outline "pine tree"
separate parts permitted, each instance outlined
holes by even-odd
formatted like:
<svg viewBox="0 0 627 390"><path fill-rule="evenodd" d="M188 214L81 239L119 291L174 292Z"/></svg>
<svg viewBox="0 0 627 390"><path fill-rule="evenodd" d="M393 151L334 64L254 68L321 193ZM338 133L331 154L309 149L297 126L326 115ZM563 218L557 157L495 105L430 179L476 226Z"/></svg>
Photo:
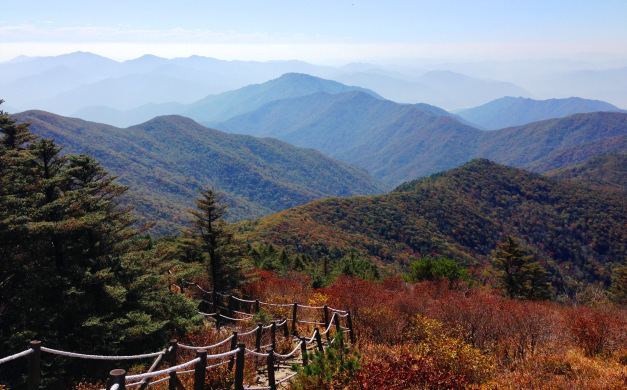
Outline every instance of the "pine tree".
<svg viewBox="0 0 627 390"><path fill-rule="evenodd" d="M525 299L548 299L551 295L551 287L548 281L548 274L545 268L538 262L533 260L533 256L526 254L517 241L511 237L507 237L504 241L498 244L493 257L493 264L501 275L501 283L507 294L510 298Z"/></svg>
<svg viewBox="0 0 627 390"><path fill-rule="evenodd" d="M29 339L39 338L52 347L106 354L131 354L161 348L172 334L181 333L200 321L193 304L180 294L171 294L161 282L161 276L150 271L151 257L133 225L135 220L128 210L120 206L119 199L126 189L118 184L92 159L86 156L61 155L61 149L51 140L35 139L24 125L18 125L3 112L0 116L0 161L2 172L0 179L0 308L0 350L15 351L23 349ZM72 377L88 375L104 376L106 367L89 365L83 361L58 359L44 376L46 388L68 388ZM20 383L13 373L6 374L18 388Z"/></svg>
<svg viewBox="0 0 627 390"><path fill-rule="evenodd" d="M194 219L192 229L186 233L186 246L195 246L201 250L203 259L207 266L208 277L215 291L228 292L240 285L243 277L242 267L238 245L234 241L233 235L223 218L226 210L225 206L220 202L219 197L213 190L208 189L201 192L201 197L196 201L197 209L190 211Z"/></svg>

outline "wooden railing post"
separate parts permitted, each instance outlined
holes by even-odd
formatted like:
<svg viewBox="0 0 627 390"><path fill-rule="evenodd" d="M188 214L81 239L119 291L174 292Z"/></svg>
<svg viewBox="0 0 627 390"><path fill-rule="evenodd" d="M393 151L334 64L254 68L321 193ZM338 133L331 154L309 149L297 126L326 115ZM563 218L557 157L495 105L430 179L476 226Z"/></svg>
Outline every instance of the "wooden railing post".
<svg viewBox="0 0 627 390"><path fill-rule="evenodd" d="M214 307L215 312L216 330L219 330L221 326L221 322L220 309L219 307Z"/></svg>
<svg viewBox="0 0 627 390"><path fill-rule="evenodd" d="M334 316L334 320L336 331L336 338L338 338L340 349L340 351L343 351L343 332L341 328L340 321L340 317L337 315Z"/></svg>
<svg viewBox="0 0 627 390"><path fill-rule="evenodd" d="M254 311L255 313L259 313L260 309L260 303L258 299L256 299L254 305Z"/></svg>
<svg viewBox="0 0 627 390"><path fill-rule="evenodd" d="M243 380L244 376L245 354L245 344L241 343L238 346L238 351L236 357L236 365L234 385L235 390L244 390Z"/></svg>
<svg viewBox="0 0 627 390"><path fill-rule="evenodd" d="M169 366L175 366L177 363L178 341L175 339L170 340L168 350L169 350L167 358ZM168 390L176 390L178 381L177 375L175 371L169 372Z"/></svg>
<svg viewBox="0 0 627 390"><path fill-rule="evenodd" d="M323 321L325 325L325 331L329 326L329 321L330 323L329 314L329 309L327 305L324 305L323 307L323 311L324 317ZM328 331L326 334L327 342L327 344L330 343L330 334Z"/></svg>
<svg viewBox="0 0 627 390"><path fill-rule="evenodd" d="M353 326L352 319L350 311L349 312L348 310L346 319L347 321L347 325L349 329L350 335L351 344L355 344L356 340L356 337L355 332Z"/></svg>
<svg viewBox="0 0 627 390"><path fill-rule="evenodd" d="M227 306L229 310L229 316L233 317L234 312L235 308L235 301L232 295L228 295L227 300Z"/></svg>
<svg viewBox="0 0 627 390"><path fill-rule="evenodd" d="M200 361L195 365L194 380L194 390L203 390L205 383L205 375L207 363L207 349L197 349L196 352L196 357L200 358Z"/></svg>
<svg viewBox="0 0 627 390"><path fill-rule="evenodd" d="M321 353L324 351L320 332L318 328L316 328L315 333L315 338L318 349Z"/></svg>
<svg viewBox="0 0 627 390"><path fill-rule="evenodd" d="M293 305L292 314L292 335L297 335L297 315L298 303L294 303Z"/></svg>
<svg viewBox="0 0 627 390"><path fill-rule="evenodd" d="M230 349L231 351L235 349L237 347L238 341L238 332L233 330L232 334L233 336L231 340ZM229 371L232 371L235 361L235 357L232 355L229 362L228 367Z"/></svg>
<svg viewBox="0 0 627 390"><path fill-rule="evenodd" d="M274 367L274 348L270 348L266 351L268 355L267 358L267 373L269 386L270 390L276 390L276 383Z"/></svg>
<svg viewBox="0 0 627 390"><path fill-rule="evenodd" d="M118 384L118 390L125 390L126 388L126 381L125 377L127 372L123 369L114 369L110 371L109 378L109 383L108 388L110 388L114 385Z"/></svg>
<svg viewBox="0 0 627 390"><path fill-rule="evenodd" d="M305 337L300 337L301 345L301 353L303 366L307 366L308 364L307 346L306 339Z"/></svg>
<svg viewBox="0 0 627 390"><path fill-rule="evenodd" d="M284 318L283 329L283 334L285 338L289 337L289 327L288 322L286 318Z"/></svg>
<svg viewBox="0 0 627 390"><path fill-rule="evenodd" d="M255 334L255 350L258 352L260 352L261 344L262 333L263 329L263 325L260 323L258 323L257 326Z"/></svg>
<svg viewBox="0 0 627 390"><path fill-rule="evenodd" d="M271 345L272 349L275 349L276 347L276 322L273 321L271 324L271 329L270 327L271 333Z"/></svg>
<svg viewBox="0 0 627 390"><path fill-rule="evenodd" d="M28 386L28 390L33 390L39 388L41 381L41 341L37 340L32 340L29 345L33 352L34 353L29 354L29 363Z"/></svg>

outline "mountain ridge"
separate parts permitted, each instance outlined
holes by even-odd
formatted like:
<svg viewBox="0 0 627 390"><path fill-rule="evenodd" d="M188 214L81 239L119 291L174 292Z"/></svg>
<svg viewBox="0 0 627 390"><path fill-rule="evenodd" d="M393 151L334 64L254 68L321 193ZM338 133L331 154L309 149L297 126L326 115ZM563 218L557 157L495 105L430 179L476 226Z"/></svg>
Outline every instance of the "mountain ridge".
<svg viewBox="0 0 627 390"><path fill-rule="evenodd" d="M569 116L574 114L596 112L627 112L607 102L576 97L557 99L538 100L522 97L506 96L475 107L455 112L470 123L487 130L494 130L523 125L544 120Z"/></svg>
<svg viewBox="0 0 627 390"><path fill-rule="evenodd" d="M226 200L231 209L230 219L252 218L321 197L380 192L380 187L366 172L329 158L316 151L298 148L274 139L229 134L205 127L189 118L175 115L161 116L131 127L123 128L60 116L42 111L30 111L14 115L18 121L31 123L31 131L36 135L54 139L69 152L87 154L97 159L124 184L130 186L129 195L132 203L136 203L139 214L147 221L158 221L157 233L173 232L186 221L186 209L191 207L200 189L209 186L226 194Z"/></svg>
<svg viewBox="0 0 627 390"><path fill-rule="evenodd" d="M573 183L549 178L519 169L503 166L485 159L476 159L460 167L428 177L404 183L391 192L381 195L323 199L267 216L255 222L241 224L242 236L251 242L263 242L293 251L304 252L317 259L327 257L338 258L355 249L358 256L369 258L373 261L405 265L413 258L430 255L445 255L471 265L487 261L496 244L507 235L512 235L523 241L530 251L545 262L556 279L565 286L575 287L584 280L609 282L608 272L612 265L620 262L627 242L627 234L623 228L627 218L623 196L612 191L602 191Z"/></svg>

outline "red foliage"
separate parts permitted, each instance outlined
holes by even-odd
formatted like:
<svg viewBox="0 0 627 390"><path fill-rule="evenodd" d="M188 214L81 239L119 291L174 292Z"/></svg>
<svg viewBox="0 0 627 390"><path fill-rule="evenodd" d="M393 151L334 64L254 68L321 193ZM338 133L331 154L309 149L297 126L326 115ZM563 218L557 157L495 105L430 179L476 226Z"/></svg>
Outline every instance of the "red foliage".
<svg viewBox="0 0 627 390"><path fill-rule="evenodd" d="M609 352L625 344L627 336L624 331L627 329L627 319L624 312L611 311L607 309L583 307L571 308L568 318L571 333L577 345L581 347L588 356L592 356Z"/></svg>

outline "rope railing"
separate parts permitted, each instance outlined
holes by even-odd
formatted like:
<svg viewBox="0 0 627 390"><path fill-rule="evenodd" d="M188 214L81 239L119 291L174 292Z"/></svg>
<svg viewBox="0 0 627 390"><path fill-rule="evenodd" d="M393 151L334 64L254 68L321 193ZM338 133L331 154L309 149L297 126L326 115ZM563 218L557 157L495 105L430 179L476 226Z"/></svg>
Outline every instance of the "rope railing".
<svg viewBox="0 0 627 390"><path fill-rule="evenodd" d="M0 364L6 363L13 360L26 356L27 356L34 352L35 351L31 348L28 349L23 351L0 359Z"/></svg>
<svg viewBox="0 0 627 390"><path fill-rule="evenodd" d="M126 376L125 378L127 381L132 380L140 380L146 378L152 378L159 375L168 374L175 371L184 369L201 361L201 359L197 357L197 358L191 360L180 364L175 366L169 367L168 368L156 371Z"/></svg>
<svg viewBox="0 0 627 390"><path fill-rule="evenodd" d="M220 346L232 340L234 336L232 335L214 344L209 345L205 346L193 346L180 343L177 343L178 346L184 349L192 350L207 349L212 349Z"/></svg>
<svg viewBox="0 0 627 390"><path fill-rule="evenodd" d="M158 352L136 355L123 355L119 356L103 355L99 355L85 354L60 350L44 347L42 346L40 351L52 354L68 357L90 360L106 360L110 361L131 360L136 360L154 357L165 354L167 350L163 350Z"/></svg>
<svg viewBox="0 0 627 390"><path fill-rule="evenodd" d="M40 352L72 358L92 360L113 361L138 360L152 358L157 358L147 372L127 376L124 369L111 370L109 390L116 388L120 389L134 387L143 389L170 380L170 387L181 388L181 383L176 376L195 372L194 389L201 389L195 383L204 384L204 371L228 364L229 371L235 368L235 379L234 386L236 390L256 387L243 387L243 367L246 354L259 358L266 358L268 365L268 382L271 386L259 388L276 389L276 385L291 379L296 373L274 381L275 360L284 361L299 355L299 349L303 365L307 365L308 350L325 350L320 337L326 335L326 344L330 346L337 342L339 334L349 333L352 345L355 341L350 311L332 308L326 305L322 306L303 305L296 303L277 303L246 299L218 292L217 296L228 297L228 308L222 308L218 305L214 305L215 313L197 312L216 321L216 327L220 326L220 319L237 322L242 321L250 321L255 314L237 310L243 307L235 302L253 304L243 310L253 309L258 313L261 305L283 308L291 308L291 318L284 317L267 325L259 324L251 330L243 332L234 331L231 335L210 345L198 346L171 341L169 347L157 352L133 355L103 355L79 353L44 347L37 341L32 341L29 349L0 359L0 365L26 356L30 361L29 383L40 384ZM282 354L275 351L277 331L281 331L286 339L292 339L296 346L288 353ZM298 309L315 310L322 310L324 315L323 321L298 318ZM196 352L196 358L177 365L177 348ZM313 334L309 337L299 337L298 325L313 325ZM255 333L255 349L246 348L239 340ZM230 351L207 355L207 351L230 343ZM248 318L236 318L230 315L223 315L220 311L246 316ZM159 370L155 370L162 362L167 360L169 367ZM262 337L267 341L268 334L263 331L269 331L271 342L261 345ZM189 283L205 293L214 294L193 283ZM226 359L213 364L206 364L209 359L213 360ZM324 326L324 331L320 330L317 326ZM317 344L311 348L307 346L313 343ZM340 324L340 320L345 321L344 325ZM335 325L335 331L332 335L332 330ZM260 351L267 348L266 352Z"/></svg>

